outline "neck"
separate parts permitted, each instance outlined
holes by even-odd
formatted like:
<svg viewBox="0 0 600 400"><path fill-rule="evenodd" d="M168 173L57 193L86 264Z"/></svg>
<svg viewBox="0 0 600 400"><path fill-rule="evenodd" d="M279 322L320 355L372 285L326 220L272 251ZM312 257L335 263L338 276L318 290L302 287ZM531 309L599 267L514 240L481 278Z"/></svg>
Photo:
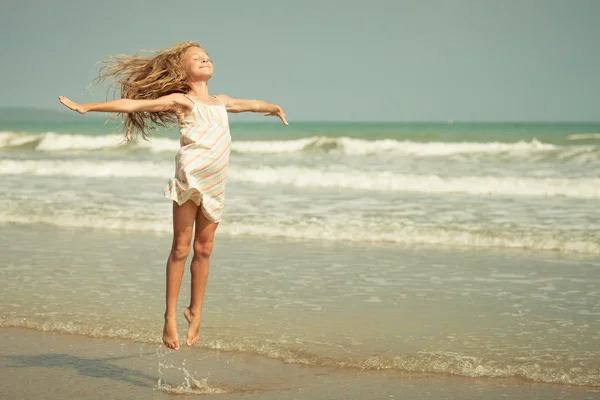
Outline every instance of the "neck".
<svg viewBox="0 0 600 400"><path fill-rule="evenodd" d="M208 87L208 83L205 81L197 81L195 82L189 82L190 90L188 94L201 97L204 96L208 96L209 94Z"/></svg>

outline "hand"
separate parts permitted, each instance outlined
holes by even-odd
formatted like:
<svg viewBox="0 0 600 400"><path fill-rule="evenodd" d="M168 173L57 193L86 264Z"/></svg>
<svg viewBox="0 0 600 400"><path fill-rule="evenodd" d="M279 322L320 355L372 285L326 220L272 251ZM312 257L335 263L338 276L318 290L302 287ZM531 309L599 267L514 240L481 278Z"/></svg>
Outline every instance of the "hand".
<svg viewBox="0 0 600 400"><path fill-rule="evenodd" d="M68 108L77 112L81 114L84 114L88 111L83 106L79 104L74 102L63 96L58 96L59 101Z"/></svg>
<svg viewBox="0 0 600 400"><path fill-rule="evenodd" d="M285 125L289 125L285 118L285 115L281 107L278 107L278 110L276 111L264 114L264 116L276 116L280 118Z"/></svg>

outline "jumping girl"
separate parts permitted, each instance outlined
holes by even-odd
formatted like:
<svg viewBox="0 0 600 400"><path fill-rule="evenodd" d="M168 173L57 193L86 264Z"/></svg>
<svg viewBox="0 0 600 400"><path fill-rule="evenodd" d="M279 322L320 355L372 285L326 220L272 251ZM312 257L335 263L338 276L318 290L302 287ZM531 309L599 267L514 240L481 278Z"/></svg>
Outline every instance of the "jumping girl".
<svg viewBox="0 0 600 400"><path fill-rule="evenodd" d="M260 112L267 116L278 116L284 124L288 125L282 107L264 101L232 98L223 94L210 96L207 83L213 74L213 64L205 50L196 42L185 42L160 52L151 57L132 55L109 58L96 79L99 83L108 78L120 89L120 99L106 102L78 104L62 96L57 97L63 105L81 114L88 112L121 113L126 140L130 141L139 133L146 140L150 132L156 126L168 127L177 121L180 131L180 148L176 156L175 176L169 180L164 189L165 197L173 201L173 241L166 268L166 310L164 316L163 343L170 349L179 349L176 321L176 307L186 260L190 252L192 235L194 233L193 249L194 253L191 265L191 297L189 305L184 311L184 315L189 324L186 345L193 346L198 340L201 314L215 232L222 215L226 172L229 160L231 139L227 113Z"/></svg>

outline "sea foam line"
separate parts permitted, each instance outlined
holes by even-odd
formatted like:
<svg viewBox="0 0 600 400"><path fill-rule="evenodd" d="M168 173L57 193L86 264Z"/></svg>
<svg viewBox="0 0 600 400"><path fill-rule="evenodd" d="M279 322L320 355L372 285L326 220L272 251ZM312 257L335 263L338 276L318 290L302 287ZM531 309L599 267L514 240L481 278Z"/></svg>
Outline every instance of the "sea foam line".
<svg viewBox="0 0 600 400"><path fill-rule="evenodd" d="M259 185L285 185L301 188L341 189L386 192L406 192L440 194L466 194L480 196L521 196L544 197L600 198L600 178L552 178L493 176L466 176L446 177L433 174L404 174L391 171L363 171L346 168L335 170L327 170L304 167L273 167L243 168L231 166L228 172L228 180ZM173 166L170 162L132 161L43 160L8 160L0 160L0 175L72 176L94 178L117 177L150 177L167 179L173 172Z"/></svg>
<svg viewBox="0 0 600 400"><path fill-rule="evenodd" d="M600 133L591 133L589 134L577 134L569 135L567 138L570 140L581 140L596 139L600 139Z"/></svg>
<svg viewBox="0 0 600 400"><path fill-rule="evenodd" d="M348 155L367 155L385 153L394 153L418 156L447 156L461 154L512 154L518 156L525 156L530 154L560 150L561 147L535 140L509 143L495 142L480 143L476 142L419 142L390 139L371 140L343 137L322 137L316 136L300 139L274 140L232 141L232 151L244 154L280 154L304 152L313 153L336 153ZM124 143L121 135L94 136L62 134L51 132L35 134L9 132L0 132L0 149L18 148L27 145L37 151L47 152L68 151L85 151L112 150L125 147L130 150L144 150L154 152L176 152L179 147L179 140L162 137L153 137L150 142L141 140L134 143Z"/></svg>
<svg viewBox="0 0 600 400"><path fill-rule="evenodd" d="M299 221L295 223L283 223L277 220L253 221L229 221L225 218L219 229L221 233L234 237L245 237L280 238L304 240L318 240L335 242L386 243L408 245L441 246L471 248L497 248L589 254L600 254L600 242L597 237L576 237L572 233L551 235L537 232L520 233L509 231L492 232L487 230L473 232L456 228L448 229L432 227L406 227L390 225L367 229L363 226L354 227L331 222L324 225ZM7 223L34 225L43 224L74 228L87 228L147 232L169 234L173 231L168 218L143 220L139 218L111 215L92 215L79 213L75 211L59 213L55 215L50 212L35 212L20 213L18 209L0 212L0 224Z"/></svg>
<svg viewBox="0 0 600 400"><path fill-rule="evenodd" d="M581 178L577 179L557 178L508 177L486 176L471 176L445 177L432 174L424 175L395 173L390 171L376 172L365 172L353 170L331 171L297 167L262 167L257 169L234 169L228 174L232 180L263 185L288 185L305 188L313 187L355 189L388 192L407 192L445 194L457 193L475 195L524 196L590 198L600 198L600 178Z"/></svg>
<svg viewBox="0 0 600 400"><path fill-rule="evenodd" d="M330 367L370 371L391 370L409 372L426 372L476 378L482 377L493 378L504 378L515 377L535 382L600 387L600 370L596 368L582 367L571 368L567 367L542 365L538 362L530 362L510 359L502 361L447 352L417 351L413 354L398 355L390 354L382 356L334 358L295 347L285 343L269 342L256 339L222 337L215 339L201 339L197 346L207 349L256 355L282 361L288 363L319 367ZM5 316L0 322L0 327L26 328L44 332L56 332L98 338L116 338L151 344L161 343L158 335L148 332L140 332L125 326L106 328L69 321L65 322L49 321L42 318L15 316Z"/></svg>

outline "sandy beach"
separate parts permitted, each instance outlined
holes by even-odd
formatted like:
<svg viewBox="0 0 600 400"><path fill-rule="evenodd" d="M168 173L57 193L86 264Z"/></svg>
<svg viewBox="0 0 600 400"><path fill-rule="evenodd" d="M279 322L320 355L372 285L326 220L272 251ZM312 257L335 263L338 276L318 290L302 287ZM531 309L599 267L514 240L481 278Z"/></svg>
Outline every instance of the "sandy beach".
<svg viewBox="0 0 600 400"><path fill-rule="evenodd" d="M0 379L0 391L5 399L61 399L68 398L105 399L165 399L177 394L198 395L213 395L220 399L449 399L597 399L600 395L599 389L531 383L516 379L476 379L417 373L353 371L291 364L249 355L187 348L178 352L169 352L159 346L114 339L103 339L19 329L3 328L0 332L2 375Z"/></svg>
<svg viewBox="0 0 600 400"><path fill-rule="evenodd" d="M199 345L173 352L160 345L161 317L163 311L164 257L170 238L166 235L19 225L4 225L0 237L3 253L0 342L1 377L0 390L6 399L119 398L163 398L179 393L217 395L221 398L291 399L488 398L549 399L599 399L595 332L588 328L596 319L581 314L565 333L545 326L551 315L544 315L545 302L539 303L535 282L560 284L555 275L565 276L565 266L570 267L568 281L584 290L597 280L597 259L544 252L506 251L471 251L449 248L381 246L219 236L214 255ZM497 284L518 297L515 287L525 286L532 298L506 303L494 288ZM510 285L506 278L525 265L535 278ZM497 275L503 268L505 278L489 279L490 270ZM464 282L459 268L465 268L472 277ZM437 291L425 291L419 276ZM471 288L468 295L454 296L450 293ZM179 307L184 307L188 292L183 289ZM181 317L179 335L185 335L186 325ZM444 276L442 265L446 265L453 278ZM506 314L520 303L523 310ZM531 363L519 356L528 353ZM436 279L447 283L437 286Z"/></svg>
<svg viewBox="0 0 600 400"><path fill-rule="evenodd" d="M600 56L598 51L600 0L460 1L171 2L106 0L100 3L4 1L0 9L3 65L0 98L0 400L159 399L197 396L246 400L464 400L600 400ZM182 255L187 253L188 229L196 231L181 283Z"/></svg>
<svg viewBox="0 0 600 400"><path fill-rule="evenodd" d="M65 397L142 398L188 392L254 398L451 398L597 398L600 385L600 272L598 148L591 124L406 124L298 123L282 129L277 125L235 124L224 217L217 230L197 346L171 353L162 346L166 259L171 246L171 204L159 191L173 172L173 157L180 145L176 131L126 146L97 121L23 121L6 123L0 132L0 309L2 384L9 398ZM178 329L179 341L184 344L188 327L181 313L189 302L189 276L186 271L180 293Z"/></svg>

